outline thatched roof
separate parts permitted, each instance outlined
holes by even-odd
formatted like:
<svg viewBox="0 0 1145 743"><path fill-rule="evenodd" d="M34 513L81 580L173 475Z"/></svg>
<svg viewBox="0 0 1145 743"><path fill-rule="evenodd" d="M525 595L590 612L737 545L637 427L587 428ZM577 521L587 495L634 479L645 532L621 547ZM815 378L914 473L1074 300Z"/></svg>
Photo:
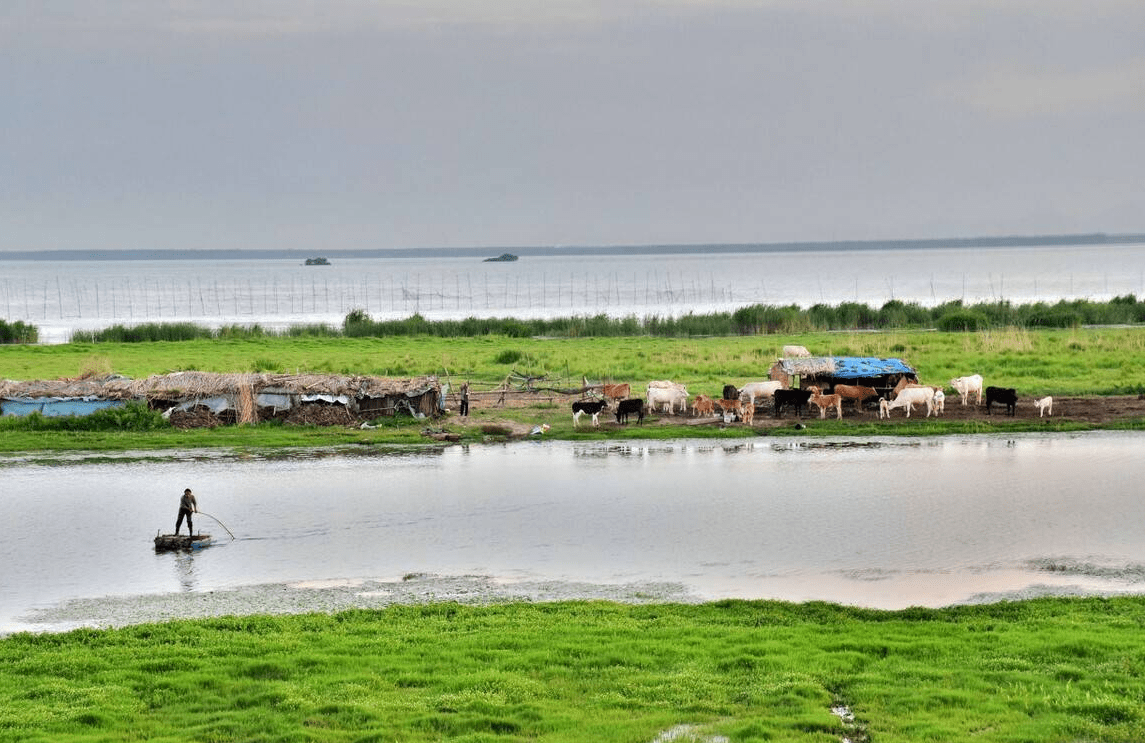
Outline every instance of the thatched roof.
<svg viewBox="0 0 1145 743"><path fill-rule="evenodd" d="M802 377L834 374L835 368L835 357L794 357L781 359L777 362L783 372L792 376L798 375Z"/></svg>
<svg viewBox="0 0 1145 743"><path fill-rule="evenodd" d="M290 394L325 394L358 397L380 397L398 395L414 397L439 388L438 378L429 376L406 379L391 379L365 376L303 374L299 375L247 373L227 374L193 371L185 371L133 380L125 377L114 376L97 379L17 381L7 380L0 382L0 397L36 398L41 397L95 397L109 399L194 398L235 394L244 389L254 393L267 390Z"/></svg>

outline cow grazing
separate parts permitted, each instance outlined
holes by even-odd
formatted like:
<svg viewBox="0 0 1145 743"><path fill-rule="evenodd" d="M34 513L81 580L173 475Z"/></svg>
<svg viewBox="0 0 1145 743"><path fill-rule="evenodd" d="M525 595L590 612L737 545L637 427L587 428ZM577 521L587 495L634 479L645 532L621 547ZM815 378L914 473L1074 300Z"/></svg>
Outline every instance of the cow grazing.
<svg viewBox="0 0 1145 743"><path fill-rule="evenodd" d="M785 345L783 348L783 356L791 358L794 357L801 357L805 358L811 356L811 354L804 346L794 345Z"/></svg>
<svg viewBox="0 0 1145 743"><path fill-rule="evenodd" d="M619 401L615 414L617 423L628 423L628 416L635 413L638 417L638 423L642 424L645 413L645 409L644 400L639 398L632 398Z"/></svg>
<svg viewBox="0 0 1145 743"><path fill-rule="evenodd" d="M647 391L647 405L650 410L655 411L657 407L662 405L667 413L675 414L677 405L682 413L687 407L687 393L685 385L663 381L653 381L648 384Z"/></svg>
<svg viewBox="0 0 1145 743"><path fill-rule="evenodd" d="M801 412L804 406L806 406L812 394L810 390L802 389L777 389L773 395L773 402L775 410L775 417L782 417L784 407L793 407L797 416L801 416Z"/></svg>
<svg viewBox="0 0 1145 743"><path fill-rule="evenodd" d="M714 415L714 402L712 398L702 393L695 396L693 403L693 416L706 415Z"/></svg>
<svg viewBox="0 0 1145 743"><path fill-rule="evenodd" d="M574 428L578 427L580 415L588 414L591 416L593 426L599 426L599 414L608 408L608 401L577 401L572 403Z"/></svg>
<svg viewBox="0 0 1145 743"><path fill-rule="evenodd" d="M1053 398L1051 396L1047 396L1034 401L1034 405L1039 411L1039 417L1042 417L1047 414L1052 417Z"/></svg>
<svg viewBox="0 0 1145 743"><path fill-rule="evenodd" d="M1005 406L1008 415L1014 416L1016 412L1017 394L1015 388L1003 388L990 386L985 388L986 406L987 415L991 414L991 408L992 404L997 403Z"/></svg>
<svg viewBox="0 0 1145 743"><path fill-rule="evenodd" d="M613 384L604 383L602 390L603 397L607 399L615 401L629 398L631 394L629 383Z"/></svg>
<svg viewBox="0 0 1145 743"><path fill-rule="evenodd" d="M935 391L932 387L908 387L903 389L889 402L884 398L880 400L879 418L890 418L890 411L896 408L904 408L908 419L915 404L921 403L925 405L928 417L932 414Z"/></svg>
<svg viewBox="0 0 1145 743"><path fill-rule="evenodd" d="M776 389L784 388L784 383L780 381L772 381L751 382L744 385L739 392L739 396L742 401L747 397L747 401L753 408L756 404L756 400L771 399Z"/></svg>
<svg viewBox="0 0 1145 743"><path fill-rule="evenodd" d="M818 407L821 419L825 418L827 409L834 407L837 414L837 419L842 419L842 412L841 397L837 394L825 395L821 394L820 388L816 386L809 386L807 389L812 393L809 399L810 403Z"/></svg>
<svg viewBox="0 0 1145 743"><path fill-rule="evenodd" d="M981 375L976 374L951 379L950 384L960 396L962 406L966 405L971 395L974 395L976 399L975 405L981 405L983 392L983 379Z"/></svg>
<svg viewBox="0 0 1145 743"><path fill-rule="evenodd" d="M864 402L869 399L876 399L880 396L875 389L867 386L856 385L836 384L832 392L839 395L843 400L854 400L856 413L862 408Z"/></svg>

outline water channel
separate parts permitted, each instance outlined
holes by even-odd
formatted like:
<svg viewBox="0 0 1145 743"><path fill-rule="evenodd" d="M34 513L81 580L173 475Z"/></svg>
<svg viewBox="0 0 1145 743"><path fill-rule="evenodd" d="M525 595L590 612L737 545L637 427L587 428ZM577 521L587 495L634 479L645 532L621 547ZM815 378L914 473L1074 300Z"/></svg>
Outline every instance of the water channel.
<svg viewBox="0 0 1145 743"><path fill-rule="evenodd" d="M256 456L177 452L0 460L0 521L8 532L0 544L0 634L236 613L330 610L403 601L598 598L626 601L700 601L727 597L827 601L889 609L1058 594L1145 593L1145 499L1141 499L1145 437L1138 433L1099 432L1079 434L813 440L778 438L725 442L695 440L573 443L542 440L400 452L305 451ZM195 553L155 553L151 538L173 530L179 493L193 487L202 510L226 524L235 539L208 516L198 516L195 529L213 534L216 544Z"/></svg>

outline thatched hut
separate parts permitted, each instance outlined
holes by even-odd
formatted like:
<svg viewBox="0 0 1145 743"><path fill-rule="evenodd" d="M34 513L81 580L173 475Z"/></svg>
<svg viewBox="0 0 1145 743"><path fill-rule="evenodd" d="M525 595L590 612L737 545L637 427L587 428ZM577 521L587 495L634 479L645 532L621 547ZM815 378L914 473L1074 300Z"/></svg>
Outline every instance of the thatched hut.
<svg viewBox="0 0 1145 743"><path fill-rule="evenodd" d="M819 386L829 393L837 383L868 386L875 389L881 394L887 393L904 377L913 383L918 381L917 372L898 358L852 357L809 357L805 358L781 358L771 367L769 378L783 382L790 387Z"/></svg>

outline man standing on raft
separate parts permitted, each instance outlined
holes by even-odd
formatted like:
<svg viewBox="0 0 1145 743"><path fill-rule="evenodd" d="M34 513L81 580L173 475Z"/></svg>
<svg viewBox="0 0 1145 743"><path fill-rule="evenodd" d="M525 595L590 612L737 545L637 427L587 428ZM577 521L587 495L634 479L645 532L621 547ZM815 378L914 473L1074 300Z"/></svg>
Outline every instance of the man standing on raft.
<svg viewBox="0 0 1145 743"><path fill-rule="evenodd" d="M197 512L197 501L191 490L192 489L186 488L180 500L180 504L176 524L175 534L178 535L184 516L188 524L189 533L193 538L192 513Z"/></svg>

